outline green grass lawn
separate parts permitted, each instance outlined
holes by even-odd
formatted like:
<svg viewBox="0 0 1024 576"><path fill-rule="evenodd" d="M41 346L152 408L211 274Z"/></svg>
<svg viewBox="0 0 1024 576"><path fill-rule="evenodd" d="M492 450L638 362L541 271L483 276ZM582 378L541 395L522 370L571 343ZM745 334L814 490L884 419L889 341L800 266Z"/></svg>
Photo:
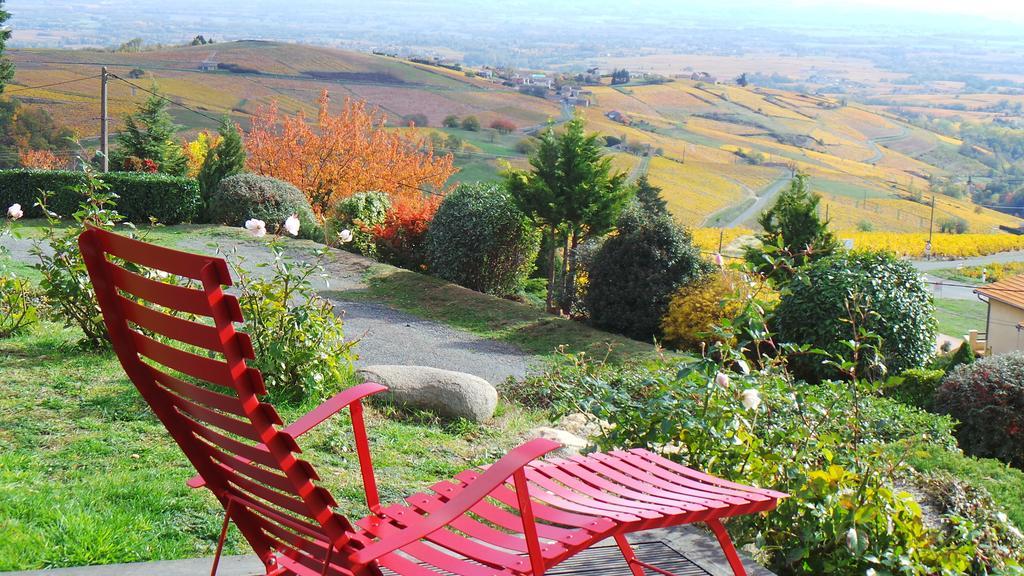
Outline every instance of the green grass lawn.
<svg viewBox="0 0 1024 576"><path fill-rule="evenodd" d="M987 305L982 302L975 300L935 299L935 315L938 322L938 328L940 333L959 338L967 334L970 329L984 331L986 327Z"/></svg>
<svg viewBox="0 0 1024 576"><path fill-rule="evenodd" d="M0 571L194 557L213 555L223 512L207 490L188 490L184 484L194 471L130 383L112 353L87 352L76 347L81 332L47 323L22 336L0 341L0 499ZM541 415L502 403L495 421L481 426L466 423L442 424L421 415L400 415L384 407L368 409L368 422L382 496L389 503L474 465L489 463L518 443L528 429L543 423ZM344 513L359 517L366 514L347 417L340 414L300 440L305 456L313 462ZM285 422L293 421L309 407L279 408ZM232 531L228 553L247 552L236 531Z"/></svg>
<svg viewBox="0 0 1024 576"><path fill-rule="evenodd" d="M607 356L613 360L651 356L656 352L653 345L594 329L582 323L554 316L527 304L499 299L455 285L433 277L387 266L378 266L371 270L368 289L330 293L335 298L382 302L399 310L465 330L489 339L509 342L529 353L544 357L554 357L560 346L571 352L585 352L599 358Z"/></svg>

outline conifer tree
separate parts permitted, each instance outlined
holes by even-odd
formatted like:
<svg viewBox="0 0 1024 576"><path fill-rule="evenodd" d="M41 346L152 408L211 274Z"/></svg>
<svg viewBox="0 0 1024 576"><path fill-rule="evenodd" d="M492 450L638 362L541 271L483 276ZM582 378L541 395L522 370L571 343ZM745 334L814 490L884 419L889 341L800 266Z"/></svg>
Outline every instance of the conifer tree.
<svg viewBox="0 0 1024 576"><path fill-rule="evenodd" d="M219 143L207 155L197 177L199 181L201 192L205 203L215 191L218 185L223 179L244 171L246 159L246 155L242 137L237 124L226 117L221 121L219 129Z"/></svg>
<svg viewBox="0 0 1024 576"><path fill-rule="evenodd" d="M637 180L635 184L635 197L637 201L643 209L652 214L669 214L667 203L662 196L662 188L652 185L646 175L642 175Z"/></svg>
<svg viewBox="0 0 1024 576"><path fill-rule="evenodd" d="M156 163L159 172L183 177L187 172L188 162L181 145L174 139L181 127L174 123L168 109L168 102L157 94L153 94L140 106L136 112L125 117L125 127L117 138L119 145L117 158L123 165L124 159L133 157L143 160L150 160Z"/></svg>
<svg viewBox="0 0 1024 576"><path fill-rule="evenodd" d="M556 134L550 126L541 137L537 152L530 158L532 172L511 172L507 178L509 188L521 210L535 219L548 237L549 265L548 305L551 309L554 298L554 251L560 239L565 249L561 308L564 313L570 313L576 298L576 279L578 268L578 249L585 240L603 235L612 230L619 215L632 194L631 188L625 185L625 173L612 173L611 158L604 155L596 134L586 135L583 117L578 115L566 125L564 133Z"/></svg>
<svg viewBox="0 0 1024 576"><path fill-rule="evenodd" d="M759 269L765 270L770 268L766 255L773 251L779 251L792 260L793 264L800 266L818 258L829 255L835 251L839 244L828 228L829 222L818 215L820 196L810 192L808 185L808 177L804 174L796 174L789 189L782 192L772 207L760 215L758 221L763 230L759 236L762 246L752 246L747 249L746 259Z"/></svg>
<svg viewBox="0 0 1024 576"><path fill-rule="evenodd" d="M13 79L15 71L15 66L9 59L2 56L6 48L6 42L10 40L12 33L11 29L5 25L12 15L4 9L4 0L0 0L0 93L2 93L8 82Z"/></svg>

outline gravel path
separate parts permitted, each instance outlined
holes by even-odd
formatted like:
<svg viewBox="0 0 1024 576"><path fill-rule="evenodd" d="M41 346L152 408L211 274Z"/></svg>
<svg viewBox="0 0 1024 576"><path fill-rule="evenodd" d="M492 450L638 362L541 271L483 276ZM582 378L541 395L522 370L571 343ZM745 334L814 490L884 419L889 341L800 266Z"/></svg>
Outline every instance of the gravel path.
<svg viewBox="0 0 1024 576"><path fill-rule="evenodd" d="M359 340L355 349L359 356L357 366L380 364L422 365L474 374L496 385L510 377L521 379L529 372L536 359L510 344L485 339L470 333L395 310L381 304L370 302L355 302L329 298L339 316L344 319L346 336ZM374 261L340 250L331 250L328 260L324 265L328 274L328 282L318 278L313 285L319 290L344 291L367 288L364 278ZM258 268L256 264L270 262L273 256L263 245L253 242L199 236L179 242L177 247L184 250L212 254L218 251L234 254L244 259L247 267L257 273L263 273L266 268ZM30 254L33 240L0 237L0 245L7 247L12 258L20 262L35 263L35 257ZM312 243L296 241L288 251L288 257L310 259Z"/></svg>

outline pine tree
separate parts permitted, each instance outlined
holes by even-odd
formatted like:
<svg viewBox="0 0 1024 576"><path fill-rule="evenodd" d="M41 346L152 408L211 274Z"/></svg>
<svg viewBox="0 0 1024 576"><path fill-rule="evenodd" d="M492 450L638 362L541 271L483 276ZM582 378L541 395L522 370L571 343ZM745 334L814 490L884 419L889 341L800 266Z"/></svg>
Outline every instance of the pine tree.
<svg viewBox="0 0 1024 576"><path fill-rule="evenodd" d="M124 159L134 157L144 160L151 160L156 163L160 172L183 177L187 172L188 162L182 148L174 139L181 127L174 123L168 109L167 100L155 93L134 113L126 116L124 129L117 137L119 145L118 158L123 163Z"/></svg>
<svg viewBox="0 0 1024 576"><path fill-rule="evenodd" d="M11 16L10 13L3 9L4 0L0 0L0 94L5 88L7 83L13 79L15 71L15 66L9 59L2 56L6 48L6 42L10 40L12 33L11 29L5 25Z"/></svg>
<svg viewBox="0 0 1024 576"><path fill-rule="evenodd" d="M637 180L635 184L635 197L637 201L644 210L652 214L668 214L667 203L662 196L662 189L651 184L646 175L642 175Z"/></svg>
<svg viewBox="0 0 1024 576"><path fill-rule="evenodd" d="M764 232L759 235L762 247L752 246L747 249L746 259L759 268L766 270L770 267L765 257L768 251L779 250L792 261L794 265L799 266L832 253L837 249L838 244L834 236L828 229L829 222L818 215L820 196L811 193L808 187L808 179L806 174L796 174L789 189L782 192L772 207L760 215L758 221Z"/></svg>
<svg viewBox="0 0 1024 576"><path fill-rule="evenodd" d="M220 140L218 145L209 151L197 177L204 202L208 201L220 182L225 178L242 172L245 168L246 156L241 134L236 124L225 117L221 122L219 129Z"/></svg>
<svg viewBox="0 0 1024 576"><path fill-rule="evenodd" d="M576 299L576 278L578 270L578 249L585 240L603 235L612 230L619 215L632 193L631 188L625 185L625 173L612 173L611 158L604 155L596 134L585 135L583 118L578 115L567 124L565 131L557 136L550 127L542 136L540 146L530 160L533 170L529 173L514 172L509 175L508 185L521 210L541 225L550 240L548 302L550 308L553 303L555 239L562 240L565 252L561 308L564 313L570 313Z"/></svg>

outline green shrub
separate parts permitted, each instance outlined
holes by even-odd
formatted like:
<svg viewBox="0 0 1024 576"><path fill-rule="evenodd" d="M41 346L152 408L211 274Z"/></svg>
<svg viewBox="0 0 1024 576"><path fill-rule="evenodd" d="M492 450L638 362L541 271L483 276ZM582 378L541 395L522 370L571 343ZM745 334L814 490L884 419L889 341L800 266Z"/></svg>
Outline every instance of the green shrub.
<svg viewBox="0 0 1024 576"><path fill-rule="evenodd" d="M607 239L595 256L588 271L588 282L584 303L592 321L597 326L619 332L633 338L647 340L660 333L660 324L667 311L672 295L682 286L698 279L711 268L701 259L699 249L693 245L689 232L675 223L669 215L651 214L634 205L624 211L618 222L618 234Z"/></svg>
<svg viewBox="0 0 1024 576"><path fill-rule="evenodd" d="M117 195L117 211L128 221L136 223L148 223L151 218L163 224L170 225L193 221L199 214L201 201L198 183L193 179L159 174L112 172L99 177L110 186L109 191Z"/></svg>
<svg viewBox="0 0 1024 576"><path fill-rule="evenodd" d="M891 378L886 384L886 395L900 402L924 409L930 409L934 395L945 375L944 371L919 368L913 368L905 371L898 376Z"/></svg>
<svg viewBox="0 0 1024 576"><path fill-rule="evenodd" d="M81 172L72 171L17 169L0 170L0 206L6 207L16 203L20 204L27 218L41 218L45 215L36 203L41 191L52 193L48 205L48 209L64 217L69 217L79 209L82 197L74 188L85 183L85 175Z"/></svg>
<svg viewBox="0 0 1024 576"><path fill-rule="evenodd" d="M245 319L244 330L251 337L256 358L249 363L262 371L269 396L275 401L287 403L309 401L318 402L350 384L353 375L354 341L345 342L342 321L335 316L332 304L318 295L309 279L324 272L318 263L286 260L280 246L271 243L275 257L271 276L253 274L240 262L232 262L238 277L239 300ZM326 255L319 252L320 259Z"/></svg>
<svg viewBox="0 0 1024 576"><path fill-rule="evenodd" d="M220 140L218 145L208 152L197 176L199 182L205 211L205 206L223 179L243 172L245 167L246 153L238 125L226 118L221 123L219 129Z"/></svg>
<svg viewBox="0 0 1024 576"><path fill-rule="evenodd" d="M372 229L384 223L391 208L391 199L385 192L369 191L355 194L336 203L326 224L326 237L329 242L333 242L337 239L342 242L343 247L360 254L373 258L378 257ZM338 237L339 233L347 229L353 234L348 243Z"/></svg>
<svg viewBox="0 0 1024 576"><path fill-rule="evenodd" d="M521 290L533 267L539 248L540 232L532 227L524 214L517 207L505 188L499 185L481 183L461 186L446 196L435 215L428 232L427 241L428 266L433 274L471 289L500 296L513 295Z"/></svg>
<svg viewBox="0 0 1024 576"><path fill-rule="evenodd" d="M960 446L966 453L977 456L997 458L1018 468L1024 468L1024 353L1015 352L1008 354L984 358L972 364L958 366L947 376L935 395L934 406L936 411L949 415L960 422L956 434Z"/></svg>
<svg viewBox="0 0 1024 576"><path fill-rule="evenodd" d="M264 176L247 173L242 173L223 179L210 199L208 209L208 217L211 222L231 226L242 226L248 219L259 219L266 223L268 231L272 232L278 229L290 215L296 215L300 221L300 237L316 239L320 236L316 218L305 195L290 183Z"/></svg>
<svg viewBox="0 0 1024 576"><path fill-rule="evenodd" d="M778 335L783 341L810 345L834 355L845 357L849 350L847 343L856 336L855 330L866 329L881 338L880 351L884 362L891 373L899 373L911 368L923 366L932 354L936 329L931 295L920 279L920 275L910 263L885 252L841 252L811 263L787 285L776 312ZM820 356L812 354L791 357L790 364L798 376L814 381L839 376L835 368L823 364ZM867 314L856 329L851 324L851 310L862 309Z"/></svg>
<svg viewBox="0 0 1024 576"><path fill-rule="evenodd" d="M125 219L137 223L148 223L151 217L164 224L176 224L193 220L197 216L200 204L198 185L195 180L158 174L123 172L112 172L98 176L110 186L109 191L117 195L118 210ZM48 209L67 219L77 211L84 198L79 189L87 180L84 172L66 171L18 170L0 170L0 205L7 206L16 203L21 204L28 218L40 218L44 215L36 203L41 191L52 193L48 202Z"/></svg>

